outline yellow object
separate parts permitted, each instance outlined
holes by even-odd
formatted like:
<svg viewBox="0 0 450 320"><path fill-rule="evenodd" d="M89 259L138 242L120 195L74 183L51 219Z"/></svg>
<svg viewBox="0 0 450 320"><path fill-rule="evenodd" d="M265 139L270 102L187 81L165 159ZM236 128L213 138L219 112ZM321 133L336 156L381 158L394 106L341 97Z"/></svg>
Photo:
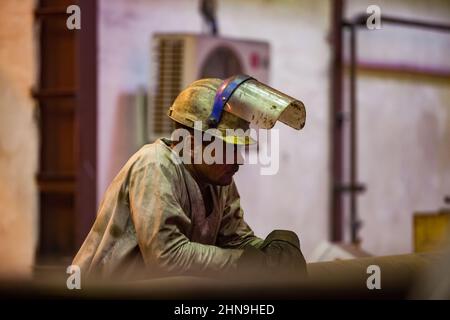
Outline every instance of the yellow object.
<svg viewBox="0 0 450 320"><path fill-rule="evenodd" d="M414 248L415 252L428 252L438 250L450 233L450 211L441 211L436 214L426 213L418 213L414 215Z"/></svg>

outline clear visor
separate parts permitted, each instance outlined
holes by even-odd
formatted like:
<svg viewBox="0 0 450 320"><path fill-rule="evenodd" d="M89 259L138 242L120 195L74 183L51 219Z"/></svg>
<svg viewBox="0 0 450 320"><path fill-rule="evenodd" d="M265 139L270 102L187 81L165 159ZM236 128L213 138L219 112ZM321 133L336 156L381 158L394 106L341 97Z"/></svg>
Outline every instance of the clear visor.
<svg viewBox="0 0 450 320"><path fill-rule="evenodd" d="M278 120L295 129L299 130L304 127L306 118L306 112L304 104L300 101L293 98L277 90L255 80L248 80L241 84L234 92L224 107L224 110L241 118L260 128L269 129L273 127Z"/></svg>

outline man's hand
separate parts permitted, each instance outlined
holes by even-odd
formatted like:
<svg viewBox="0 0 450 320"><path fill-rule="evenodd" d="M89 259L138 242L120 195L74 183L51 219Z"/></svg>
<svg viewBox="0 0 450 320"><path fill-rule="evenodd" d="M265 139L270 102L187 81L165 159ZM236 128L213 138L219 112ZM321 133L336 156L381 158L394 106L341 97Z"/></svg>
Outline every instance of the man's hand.
<svg viewBox="0 0 450 320"><path fill-rule="evenodd" d="M262 245L261 250L267 255L270 268L278 270L281 273L279 277L285 277L302 278L306 276L306 262L300 249L300 243L298 237L294 232L285 230L273 230L267 237Z"/></svg>
<svg viewBox="0 0 450 320"><path fill-rule="evenodd" d="M252 277L264 277L266 280L268 275L272 280L299 280L306 277L306 262L301 252L299 240L296 234L292 231L280 230L274 230L267 236L262 245L260 250L249 246L244 251L238 262L238 270L241 274Z"/></svg>

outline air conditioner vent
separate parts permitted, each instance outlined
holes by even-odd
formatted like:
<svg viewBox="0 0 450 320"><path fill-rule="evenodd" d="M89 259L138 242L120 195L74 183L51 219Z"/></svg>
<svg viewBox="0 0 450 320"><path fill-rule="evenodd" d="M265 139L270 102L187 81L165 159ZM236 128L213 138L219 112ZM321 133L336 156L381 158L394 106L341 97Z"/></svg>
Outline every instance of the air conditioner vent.
<svg viewBox="0 0 450 320"><path fill-rule="evenodd" d="M177 39L163 38L157 40L156 47L156 54L155 54L157 70L157 83L156 92L154 98L152 119L153 123L153 138L164 136L169 136L173 129L173 123L167 115L168 110L179 93L182 88L182 73L184 46L184 39Z"/></svg>

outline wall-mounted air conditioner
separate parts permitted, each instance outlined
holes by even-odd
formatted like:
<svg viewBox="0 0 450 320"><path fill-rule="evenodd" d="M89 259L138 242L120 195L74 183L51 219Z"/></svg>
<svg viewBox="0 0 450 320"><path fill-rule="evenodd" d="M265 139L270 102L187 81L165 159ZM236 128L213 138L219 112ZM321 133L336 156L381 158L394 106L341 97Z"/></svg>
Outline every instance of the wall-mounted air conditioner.
<svg viewBox="0 0 450 320"><path fill-rule="evenodd" d="M172 103L181 90L197 79L209 77L225 78L235 74L242 73L250 75L262 82L269 83L269 67L270 57L269 46L268 42L217 37L206 35L184 34L154 34L153 43L152 81L150 86L149 131L150 143L159 137L169 136L173 129L171 121L167 116L167 112Z"/></svg>

